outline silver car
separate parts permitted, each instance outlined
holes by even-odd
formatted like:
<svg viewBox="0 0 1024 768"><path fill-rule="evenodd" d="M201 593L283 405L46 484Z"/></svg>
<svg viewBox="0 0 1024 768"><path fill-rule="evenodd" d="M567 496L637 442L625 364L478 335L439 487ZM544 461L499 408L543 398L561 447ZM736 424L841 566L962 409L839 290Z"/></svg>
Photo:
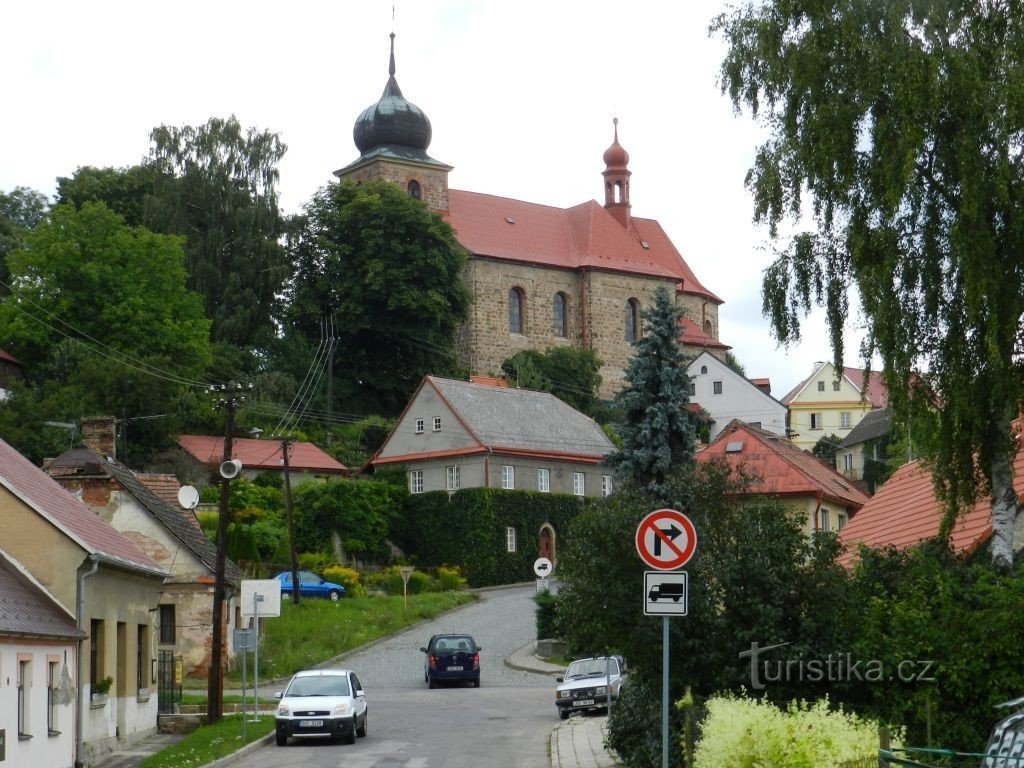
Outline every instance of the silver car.
<svg viewBox="0 0 1024 768"><path fill-rule="evenodd" d="M285 747L289 737L315 737L340 738L347 744L355 743L356 736L363 737L367 734L368 708L363 687L353 671L342 669L301 670L293 676L284 692L274 694L279 700L275 715L276 744Z"/></svg>
<svg viewBox="0 0 1024 768"><path fill-rule="evenodd" d="M564 675L555 679L559 684L556 689L555 701L560 719L567 719L571 713L606 707L617 699L625 676L624 660L618 656L586 658L574 661L569 665Z"/></svg>

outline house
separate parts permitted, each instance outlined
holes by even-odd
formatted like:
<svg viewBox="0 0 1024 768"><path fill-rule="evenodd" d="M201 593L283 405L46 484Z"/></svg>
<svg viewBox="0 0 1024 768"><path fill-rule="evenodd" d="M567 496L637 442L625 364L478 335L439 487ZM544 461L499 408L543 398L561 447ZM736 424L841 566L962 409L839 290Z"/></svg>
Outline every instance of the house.
<svg viewBox="0 0 1024 768"><path fill-rule="evenodd" d="M216 477L220 466L223 461L224 441L223 436L183 435L176 438L178 443L188 457L188 466L184 469L185 479L193 485L202 486L208 484L211 478ZM350 469L310 442L292 442L289 449L289 472L294 482L346 477L350 475ZM282 441L244 438L233 438L232 443L232 457L239 460L242 465L241 477L251 480L267 472L283 474L284 466Z"/></svg>
<svg viewBox="0 0 1024 768"><path fill-rule="evenodd" d="M205 676L209 674L212 646L213 595L216 571L216 547L198 526L193 513L156 495L138 475L116 460L103 457L86 447L77 447L49 461L43 469L55 480L136 545L167 572L157 611L156 642L158 654L165 663L172 663L169 657L179 658L184 676ZM240 625L240 608L233 596L225 605L227 648L229 658L233 653L232 630ZM243 573L228 559L225 569L225 584L228 594L238 594Z"/></svg>
<svg viewBox="0 0 1024 768"><path fill-rule="evenodd" d="M742 467L755 478L748 493L778 498L803 518L809 534L821 531L842 531L870 498L814 455L797 447L783 436L734 420L718 436L715 440L696 454L697 461L723 460L731 466Z"/></svg>
<svg viewBox="0 0 1024 768"><path fill-rule="evenodd" d="M13 356L0 347L0 402L7 397L9 385L13 380L19 380L24 378L24 371L20 362Z"/></svg>
<svg viewBox="0 0 1024 768"><path fill-rule="evenodd" d="M819 362L811 375L795 386L781 401L789 410L789 432L794 443L800 448L810 450L823 436L836 435L841 439L846 437L868 412L888 406L887 388L879 372L846 367L838 373L831 362Z"/></svg>
<svg viewBox="0 0 1024 768"><path fill-rule="evenodd" d="M75 755L75 720L76 710L71 681L76 666L78 646L84 635L77 627L73 612L69 611L19 563L0 549L0 727L0 762L36 768L65 768L73 764Z"/></svg>
<svg viewBox="0 0 1024 768"><path fill-rule="evenodd" d="M887 475L887 450L890 427L890 410L886 408L869 411L842 441L836 452L836 468L849 480L858 483L872 495Z"/></svg>
<svg viewBox="0 0 1024 768"><path fill-rule="evenodd" d="M70 682L77 692L75 763L79 763L155 731L157 720L157 698L150 689L155 681L153 630L166 572L148 555L5 442L0 439L0 540L6 553L15 559L54 597L63 610L75 617L77 626L88 638L80 642ZM92 698L93 689L108 677L112 679L108 694Z"/></svg>
<svg viewBox="0 0 1024 768"><path fill-rule="evenodd" d="M691 380L690 401L699 405L711 418L709 442L713 440L732 420L736 419L783 437L786 436L786 407L763 389L734 370L717 357L704 351L686 367Z"/></svg>
<svg viewBox="0 0 1024 768"><path fill-rule="evenodd" d="M410 493L477 487L529 490L585 496L604 496L612 492L612 473L601 461L615 448L597 423L549 393L429 376L423 379L394 428L370 462L373 468L400 464L406 468Z"/></svg>
<svg viewBox="0 0 1024 768"><path fill-rule="evenodd" d="M518 352L564 346L593 350L603 363L601 397L609 398L624 385L624 370L633 355L633 345L642 330L641 311L652 304L656 288L667 287L687 321L682 334L684 351L693 356L706 349L723 358L728 347L719 341L719 307L724 302L703 284L656 220L634 216L631 209L631 175L628 152L619 144L616 119L612 143L604 153L600 184L604 194L603 205L592 199L567 209L448 187L448 176L453 167L426 154L433 136L430 121L421 109L404 98L396 80L393 34L388 81L379 100L364 110L355 121L353 135L359 157L334 173L341 181L389 180L424 202L450 224L469 256L462 279L474 298L466 321L458 334L457 347L461 362L474 375L499 375L502 362Z"/></svg>
<svg viewBox="0 0 1024 768"><path fill-rule="evenodd" d="M856 562L858 545L875 548L891 546L900 549L908 548L938 535L944 515L943 505L935 496L933 476L920 459L903 465L885 482L840 535L845 550L838 561L849 566ZM986 497L979 500L959 517L950 534L950 546L956 554L970 555L986 545L992 534L990 498ZM1024 492L1024 451L1018 450L1013 466L1013 484L1019 498ZM1022 541L1022 516L1018 515L1015 531L1016 548Z"/></svg>

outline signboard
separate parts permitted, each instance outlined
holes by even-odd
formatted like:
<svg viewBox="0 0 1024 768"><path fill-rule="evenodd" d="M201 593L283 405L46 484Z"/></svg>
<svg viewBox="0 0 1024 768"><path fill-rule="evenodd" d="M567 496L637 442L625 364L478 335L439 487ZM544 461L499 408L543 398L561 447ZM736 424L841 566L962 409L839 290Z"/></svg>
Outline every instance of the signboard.
<svg viewBox="0 0 1024 768"><path fill-rule="evenodd" d="M688 603L688 575L686 571L667 572L659 571L647 571L644 575L644 611L646 615L661 615L665 616L678 615L683 616L687 615Z"/></svg>
<svg viewBox="0 0 1024 768"><path fill-rule="evenodd" d="M545 578L538 578L536 581L536 591L539 593L546 591L549 591L549 580Z"/></svg>
<svg viewBox="0 0 1024 768"><path fill-rule="evenodd" d="M553 564L550 559L543 557L539 557L534 564L534 572L538 578L545 578L550 577L553 571Z"/></svg>
<svg viewBox="0 0 1024 768"><path fill-rule="evenodd" d="M235 652L251 652L255 650L257 640L255 629L235 629L233 632L233 641Z"/></svg>
<svg viewBox="0 0 1024 768"><path fill-rule="evenodd" d="M279 617L281 613L281 586L279 581L275 579L267 579L263 580L241 580L240 606L242 618L254 616L257 610L259 617Z"/></svg>
<svg viewBox="0 0 1024 768"><path fill-rule="evenodd" d="M697 539L695 527L686 515L673 509L661 509L648 514L638 526L635 537L636 548L641 558L649 567L664 571L676 570L684 566L692 557L696 549Z"/></svg>

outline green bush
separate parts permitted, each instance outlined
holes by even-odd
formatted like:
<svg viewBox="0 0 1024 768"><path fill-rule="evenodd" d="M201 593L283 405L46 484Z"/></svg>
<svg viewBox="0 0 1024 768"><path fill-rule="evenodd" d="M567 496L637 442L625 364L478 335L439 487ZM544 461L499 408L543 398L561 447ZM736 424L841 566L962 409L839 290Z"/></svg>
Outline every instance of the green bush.
<svg viewBox="0 0 1024 768"><path fill-rule="evenodd" d="M537 606L535 613L536 619L536 635L538 639L559 638L559 633L557 627L557 597L548 590L544 590L535 594L533 598Z"/></svg>
<svg viewBox="0 0 1024 768"><path fill-rule="evenodd" d="M466 585L466 581L458 567L452 567L440 566L437 571L437 580L440 591L454 591L463 589Z"/></svg>
<svg viewBox="0 0 1024 768"><path fill-rule="evenodd" d="M630 675L620 691L619 697L613 706L607 724L607 745L617 752L628 768L651 768L662 765L662 741L661 737L662 699L660 686L636 675ZM678 738L669 738L668 765L681 766L681 752ZM681 733L682 723L681 714L677 708L670 707L669 734Z"/></svg>
<svg viewBox="0 0 1024 768"><path fill-rule="evenodd" d="M403 578L397 567L392 567L384 571L380 586L390 595L403 595ZM409 577L407 588L407 595L420 594L436 590L431 590L432 580L427 573L420 571L413 571Z"/></svg>
<svg viewBox="0 0 1024 768"><path fill-rule="evenodd" d="M327 567L323 571L322 575L328 581L342 585L345 588L347 596L352 597L362 596L366 594L366 590L360 582L360 573L354 569L348 567L335 564Z"/></svg>
<svg viewBox="0 0 1024 768"><path fill-rule="evenodd" d="M300 570L308 570L320 574L327 568L334 564L334 560L331 555L320 552L304 552L298 554L298 566Z"/></svg>
<svg viewBox="0 0 1024 768"><path fill-rule="evenodd" d="M761 766L772 766L776 768L837 768L845 763L870 758L878 753L878 724L841 711L830 710L827 698L810 704L806 702L791 702L784 710L765 700L757 700L741 696L714 696L707 701L707 712L695 753L695 768L757 768Z"/></svg>

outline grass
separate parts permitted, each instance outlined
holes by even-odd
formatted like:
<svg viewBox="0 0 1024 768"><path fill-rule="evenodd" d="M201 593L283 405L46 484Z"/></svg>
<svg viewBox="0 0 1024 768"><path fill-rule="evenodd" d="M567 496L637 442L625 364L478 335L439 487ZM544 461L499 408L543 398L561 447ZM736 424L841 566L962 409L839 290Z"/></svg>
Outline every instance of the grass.
<svg viewBox="0 0 1024 768"><path fill-rule="evenodd" d="M256 741L274 730L274 717L263 716L257 721L246 721L246 741L241 740L242 718L238 716L225 716L217 724L203 726L186 735L182 741L157 753L144 758L140 764L140 768L194 768L207 765L217 759L233 753L248 743Z"/></svg>

